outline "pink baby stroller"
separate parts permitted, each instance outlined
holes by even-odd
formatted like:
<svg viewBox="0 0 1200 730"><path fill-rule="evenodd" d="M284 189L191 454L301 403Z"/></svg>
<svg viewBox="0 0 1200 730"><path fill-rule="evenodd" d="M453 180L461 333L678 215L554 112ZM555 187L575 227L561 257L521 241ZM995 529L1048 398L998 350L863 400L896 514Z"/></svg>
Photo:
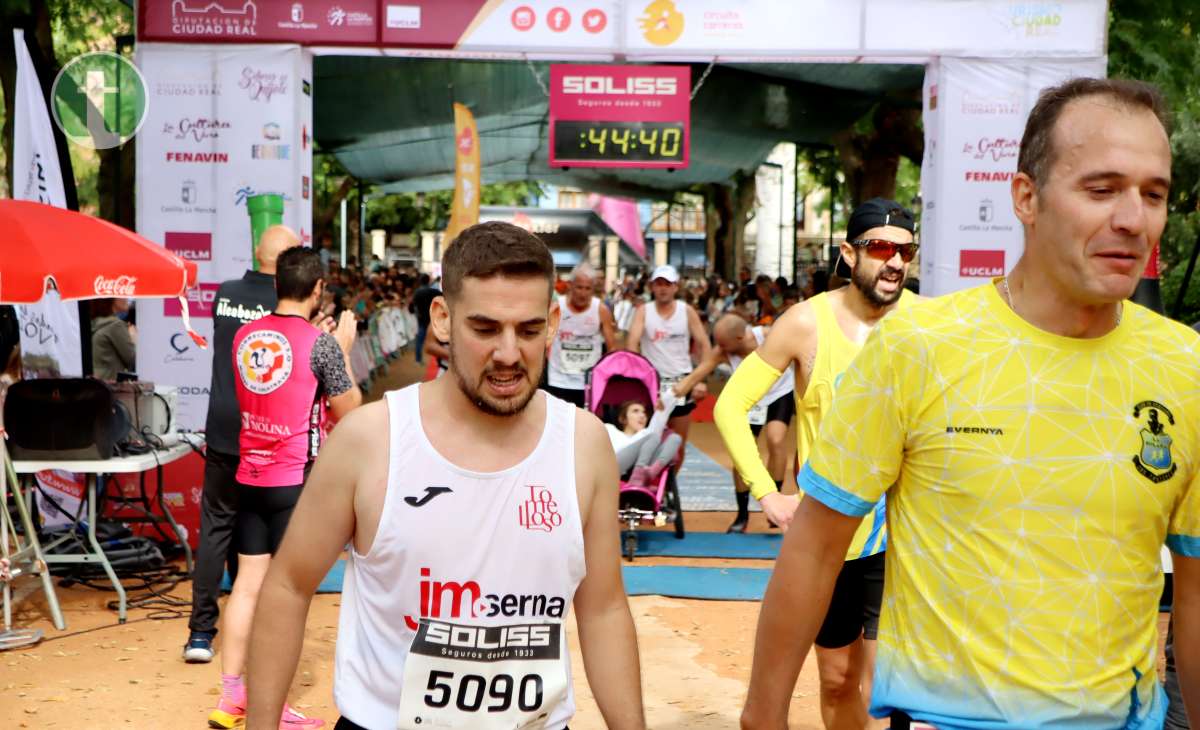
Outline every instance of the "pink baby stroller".
<svg viewBox="0 0 1200 730"><path fill-rule="evenodd" d="M616 425L619 405L630 400L640 400L651 414L658 400L659 378L653 366L643 356L627 351L613 351L604 356L589 373L586 394L588 409L606 423ZM629 560L633 560L637 546L636 529L640 523L653 523L660 526L672 521L677 540L685 536L683 516L673 462L669 468L665 469L653 485L646 487L633 486L624 482L620 485L618 518L627 529L624 535L624 551Z"/></svg>

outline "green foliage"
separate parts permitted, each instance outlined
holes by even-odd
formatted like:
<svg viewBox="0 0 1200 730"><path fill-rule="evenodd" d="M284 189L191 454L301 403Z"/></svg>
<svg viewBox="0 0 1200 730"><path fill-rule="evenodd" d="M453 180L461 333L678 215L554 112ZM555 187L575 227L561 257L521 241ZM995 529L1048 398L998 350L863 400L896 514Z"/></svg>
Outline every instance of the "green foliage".
<svg viewBox="0 0 1200 730"><path fill-rule="evenodd" d="M833 225L835 231L844 230L851 210L851 201L848 188L844 183L844 175L840 157L834 148L819 146L799 146L797 150L797 164L799 168L798 191L801 197L815 191L828 191L832 183L835 190L836 204ZM819 217L828 215L830 199L826 194L814 206L814 211Z"/></svg>
<svg viewBox="0 0 1200 730"><path fill-rule="evenodd" d="M444 229L452 206L453 190L441 190L418 193L379 193L376 185L363 185L367 203L367 228L383 228L392 233L417 233L424 231ZM535 181L515 181L482 185L480 201L482 205L521 206L533 205L545 194L541 184ZM317 194L316 203L318 208L328 205L326 200L349 174L333 154L315 153L314 158L314 175ZM356 210L359 203L357 185L347 195L347 207Z"/></svg>
<svg viewBox="0 0 1200 730"><path fill-rule="evenodd" d="M1172 187L1168 224L1161 245L1163 299L1171 314L1189 256L1200 232L1200 95L1195 84L1195 72L1200 66L1200 4L1190 0L1112 0L1109 33L1109 76L1138 79L1154 83L1165 93L1172 110ZM1199 272L1193 276L1178 319L1188 323L1200 319L1200 276Z"/></svg>

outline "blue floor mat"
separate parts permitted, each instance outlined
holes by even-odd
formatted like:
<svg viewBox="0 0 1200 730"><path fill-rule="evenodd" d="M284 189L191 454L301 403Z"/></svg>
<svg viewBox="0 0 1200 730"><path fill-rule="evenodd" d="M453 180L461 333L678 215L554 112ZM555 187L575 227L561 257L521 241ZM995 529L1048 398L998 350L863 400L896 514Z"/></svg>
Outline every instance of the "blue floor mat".
<svg viewBox="0 0 1200 730"><path fill-rule="evenodd" d="M731 471L723 467L691 443L687 443L685 460L676 477L680 492L681 504L684 511L733 511L737 509ZM761 511L756 499L751 500L750 511Z"/></svg>
<svg viewBox="0 0 1200 730"><path fill-rule="evenodd" d="M782 534L730 534L710 532L688 532L682 540L675 538L673 531L637 531L638 542L636 556L716 558L747 559L776 559L782 540Z"/></svg>
<svg viewBox="0 0 1200 730"><path fill-rule="evenodd" d="M345 569L345 560L339 559L331 568L327 575L318 586L317 593L341 593ZM231 588L231 583L227 572L223 577L220 590L228 592Z"/></svg>
<svg viewBox="0 0 1200 730"><path fill-rule="evenodd" d="M627 595L659 595L671 597L716 600L762 600L771 573L769 569L735 568L707 568L676 566L624 566L622 571Z"/></svg>

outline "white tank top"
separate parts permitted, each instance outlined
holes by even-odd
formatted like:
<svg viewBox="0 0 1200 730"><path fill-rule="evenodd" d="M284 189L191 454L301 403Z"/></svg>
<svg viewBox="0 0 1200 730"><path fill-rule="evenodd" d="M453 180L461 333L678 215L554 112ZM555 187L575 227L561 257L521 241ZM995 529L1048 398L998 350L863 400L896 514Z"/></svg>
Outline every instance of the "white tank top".
<svg viewBox="0 0 1200 730"><path fill-rule="evenodd" d="M794 365L790 365L772 385L768 391L756 405L755 408L764 408L780 398L793 392L795 384ZM753 326L751 330L759 347L763 344L766 335L763 326ZM728 358L732 369L736 371L744 359L738 355L730 354Z"/></svg>
<svg viewBox="0 0 1200 730"><path fill-rule="evenodd" d="M594 296L585 312L577 313L570 308L566 297L559 297L561 317L558 333L552 343L548 371L548 384L554 387L581 390L586 386L585 373L593 367L603 354L604 339L600 327L600 300Z"/></svg>
<svg viewBox="0 0 1200 730"><path fill-rule="evenodd" d="M585 574L583 537L575 486L575 406L547 395L546 423L535 450L519 464L500 472L476 473L453 465L433 449L421 425L417 385L386 393L390 423L388 481L378 532L366 556L349 547L335 656L335 698L339 711L354 723L370 728L563 728L575 712L566 637L563 629L575 590Z"/></svg>
<svg viewBox="0 0 1200 730"><path fill-rule="evenodd" d="M674 310L669 319L664 320L658 313L656 304L652 301L646 304L645 325L640 341L640 351L653 365L662 379L677 381L688 374L693 368L690 353L690 334L688 326L687 306L684 302L676 300L674 304Z"/></svg>

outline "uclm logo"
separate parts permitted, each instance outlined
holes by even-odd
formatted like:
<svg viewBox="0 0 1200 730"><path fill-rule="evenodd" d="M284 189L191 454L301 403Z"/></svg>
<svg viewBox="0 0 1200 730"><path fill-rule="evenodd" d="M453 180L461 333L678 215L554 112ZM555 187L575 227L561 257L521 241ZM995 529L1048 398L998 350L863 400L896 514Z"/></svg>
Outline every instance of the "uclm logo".
<svg viewBox="0 0 1200 730"><path fill-rule="evenodd" d="M960 277L991 277L1005 275L1005 250L962 250L960 254Z"/></svg>
<svg viewBox="0 0 1200 730"><path fill-rule="evenodd" d="M563 93L572 94L638 96L674 96L677 92L677 79L669 77L628 77L621 82L610 76L564 76L562 80Z"/></svg>
<svg viewBox="0 0 1200 730"><path fill-rule="evenodd" d="M186 260L193 261L212 261L212 234L205 232L166 232L164 238L165 248Z"/></svg>

